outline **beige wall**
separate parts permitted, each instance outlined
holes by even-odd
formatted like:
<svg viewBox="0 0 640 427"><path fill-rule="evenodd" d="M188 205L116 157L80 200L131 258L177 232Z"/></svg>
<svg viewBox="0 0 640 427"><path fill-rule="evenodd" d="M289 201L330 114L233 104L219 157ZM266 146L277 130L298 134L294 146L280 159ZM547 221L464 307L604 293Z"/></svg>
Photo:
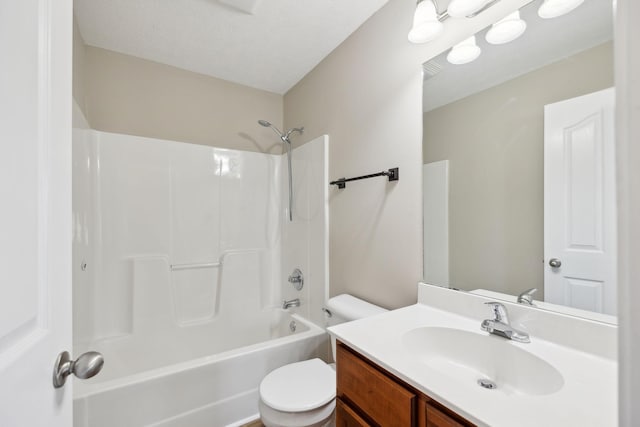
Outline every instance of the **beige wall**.
<svg viewBox="0 0 640 427"><path fill-rule="evenodd" d="M410 17L412 7L408 2L393 1L377 13L289 92L285 96L286 127L305 125L308 137L329 133L329 175L331 179L368 174L399 166L400 180L391 184L383 177L349 184L341 191L332 186L330 192L330 294L334 295L346 292L386 307L397 307L414 303L416 298L416 284L421 276L421 211L420 186L421 84L420 63L411 53L411 46L405 42L410 20L397 17Z"/></svg>
<svg viewBox="0 0 640 427"><path fill-rule="evenodd" d="M481 92L426 113L424 117L424 163L446 159L450 160L450 204L449 208L450 240L450 285L464 289L486 288L517 295L530 287L537 287L540 293L535 298L542 298L543 284L543 105L596 91L613 86L613 48L609 42Z"/></svg>
<svg viewBox="0 0 640 427"><path fill-rule="evenodd" d="M304 125L309 139L324 133L330 134L329 174L332 179L370 173L394 167L400 167L400 181L388 184L383 177L350 184L343 191L332 187L330 195L330 291L332 295L348 292L389 308L410 304L416 302L416 285L422 276L422 210L421 206L422 130L422 87L421 64L452 45L527 2L512 0L503 1L473 21L453 20L446 21L446 34L430 44L417 46L406 42L416 2L404 0L390 0L388 4L372 17L285 95L285 123L287 127Z"/></svg>
<svg viewBox="0 0 640 427"><path fill-rule="evenodd" d="M162 64L86 45L85 50L84 73L86 100L84 111L91 126L97 130L251 151L282 153L281 143L273 132L256 124L258 119L266 119L281 128L283 120L283 96Z"/></svg>
<svg viewBox="0 0 640 427"><path fill-rule="evenodd" d="M73 97L77 105L83 113L86 109L85 78L85 44L79 29L75 16L74 15L73 24L73 49L72 53L73 57L73 82L72 91ZM79 127L80 125L74 121L74 127Z"/></svg>

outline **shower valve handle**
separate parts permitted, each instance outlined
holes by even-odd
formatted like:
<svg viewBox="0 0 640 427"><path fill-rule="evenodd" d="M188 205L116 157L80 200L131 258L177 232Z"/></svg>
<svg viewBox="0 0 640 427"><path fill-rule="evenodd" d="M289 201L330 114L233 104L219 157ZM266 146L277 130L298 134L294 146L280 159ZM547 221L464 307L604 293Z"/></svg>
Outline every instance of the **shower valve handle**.
<svg viewBox="0 0 640 427"><path fill-rule="evenodd" d="M295 289L299 291L303 288L304 282L304 278L303 274L299 268L295 268L292 273L288 278L289 283L293 285Z"/></svg>

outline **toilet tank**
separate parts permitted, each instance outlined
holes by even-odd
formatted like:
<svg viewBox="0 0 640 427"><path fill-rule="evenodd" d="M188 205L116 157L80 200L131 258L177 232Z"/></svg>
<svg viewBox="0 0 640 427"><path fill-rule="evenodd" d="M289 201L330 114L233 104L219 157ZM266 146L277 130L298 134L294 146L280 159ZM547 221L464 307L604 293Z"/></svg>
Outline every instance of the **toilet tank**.
<svg viewBox="0 0 640 427"><path fill-rule="evenodd" d="M327 320L327 326L333 326L338 324L355 320L375 315L388 311L388 310L348 294L343 294L330 298L327 302L326 307L332 315ZM336 340L332 336L331 340L332 352L335 362L336 352Z"/></svg>

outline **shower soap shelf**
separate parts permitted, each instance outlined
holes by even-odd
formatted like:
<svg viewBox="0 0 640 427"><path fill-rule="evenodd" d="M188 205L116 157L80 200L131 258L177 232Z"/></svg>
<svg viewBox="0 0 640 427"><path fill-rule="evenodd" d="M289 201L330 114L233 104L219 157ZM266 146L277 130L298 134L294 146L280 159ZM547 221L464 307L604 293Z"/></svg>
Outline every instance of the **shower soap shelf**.
<svg viewBox="0 0 640 427"><path fill-rule="evenodd" d="M399 168L392 168L384 171L372 174L349 178L341 178L337 180L330 182L330 185L336 185L340 189L344 189L347 182L365 179L381 176L387 176L389 181L399 181Z"/></svg>

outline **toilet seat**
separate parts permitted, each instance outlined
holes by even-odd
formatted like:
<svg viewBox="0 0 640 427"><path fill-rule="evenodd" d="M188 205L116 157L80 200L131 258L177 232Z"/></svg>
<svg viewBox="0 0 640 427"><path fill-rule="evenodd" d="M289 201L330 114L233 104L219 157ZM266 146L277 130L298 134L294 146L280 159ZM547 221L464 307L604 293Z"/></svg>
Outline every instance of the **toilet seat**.
<svg viewBox="0 0 640 427"><path fill-rule="evenodd" d="M336 373L331 367L321 360L316 358L283 366L269 373L260 384L260 397L262 402L269 407L278 411L289 412L302 412L316 409L333 401L336 396Z"/></svg>

